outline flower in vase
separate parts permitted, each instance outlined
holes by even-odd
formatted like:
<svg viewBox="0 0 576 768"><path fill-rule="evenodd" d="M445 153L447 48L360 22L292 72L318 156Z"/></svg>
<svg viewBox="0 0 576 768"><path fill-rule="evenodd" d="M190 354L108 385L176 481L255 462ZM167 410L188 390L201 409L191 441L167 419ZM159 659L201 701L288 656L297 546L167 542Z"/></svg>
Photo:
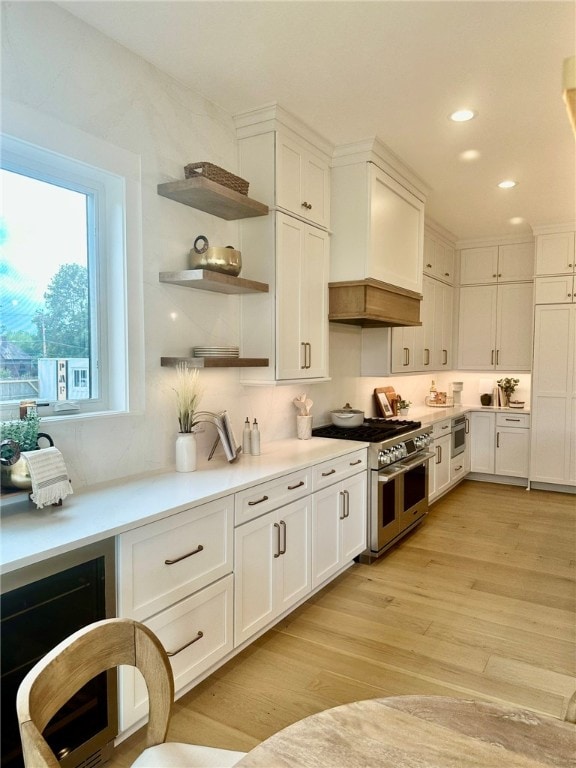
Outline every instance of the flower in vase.
<svg viewBox="0 0 576 768"><path fill-rule="evenodd" d="M192 432L196 422L194 417L198 407L202 394L198 379L199 375L199 370L190 368L184 363L179 363L176 367L176 372L175 385L173 389L176 394L178 420L181 433L188 433Z"/></svg>

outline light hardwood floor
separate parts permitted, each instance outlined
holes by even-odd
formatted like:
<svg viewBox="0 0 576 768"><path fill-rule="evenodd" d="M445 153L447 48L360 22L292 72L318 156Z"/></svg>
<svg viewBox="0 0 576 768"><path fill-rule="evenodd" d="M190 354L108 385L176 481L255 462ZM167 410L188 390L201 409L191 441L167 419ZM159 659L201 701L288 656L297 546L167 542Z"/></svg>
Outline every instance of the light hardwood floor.
<svg viewBox="0 0 576 768"><path fill-rule="evenodd" d="M563 717L568 699L576 688L576 496L466 480L432 507L428 519L395 548L374 564L354 566L175 704L169 738L245 751L287 725L317 711L354 700L403 694L434 694L485 699ZM113 764L119 768L129 764L144 746L140 731L117 748Z"/></svg>

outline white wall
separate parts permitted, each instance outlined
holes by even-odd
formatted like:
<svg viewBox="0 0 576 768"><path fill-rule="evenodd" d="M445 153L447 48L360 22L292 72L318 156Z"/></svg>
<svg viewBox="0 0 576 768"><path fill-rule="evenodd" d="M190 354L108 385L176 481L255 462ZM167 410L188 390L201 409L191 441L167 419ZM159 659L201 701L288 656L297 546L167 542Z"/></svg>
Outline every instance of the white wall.
<svg viewBox="0 0 576 768"><path fill-rule="evenodd" d="M65 457L75 487L173 466L173 448L177 427L171 383L173 371L159 367L161 355L185 355L197 344L233 344L239 341L238 298L158 284L158 271L186 269L188 252L197 234L205 234L213 244L236 244L239 226L157 196L156 183L182 177L185 163L207 159L234 172L238 167L232 117L52 3L3 3L2 12L3 98L37 111L40 122L44 114L140 156L142 177L142 251L144 286L145 376L145 410L128 416L43 422L43 430L51 434ZM264 451L268 441L295 435L293 397L305 390L314 401L315 424L329 421L328 410L348 402L374 416L373 388L388 383L383 379L360 379L360 331L352 326L332 326L330 345L332 382L323 384L280 387L246 387L240 384L238 370L202 371L201 378L204 387L203 410L228 409L238 438L246 416L259 418ZM405 398L422 403L431 381L429 376L394 377L392 384ZM465 380L465 401L477 402L477 377L457 372L447 380ZM200 449L205 455L213 439L212 426L200 438ZM243 276L250 277L248 254L243 254ZM445 385L438 375L439 389Z"/></svg>

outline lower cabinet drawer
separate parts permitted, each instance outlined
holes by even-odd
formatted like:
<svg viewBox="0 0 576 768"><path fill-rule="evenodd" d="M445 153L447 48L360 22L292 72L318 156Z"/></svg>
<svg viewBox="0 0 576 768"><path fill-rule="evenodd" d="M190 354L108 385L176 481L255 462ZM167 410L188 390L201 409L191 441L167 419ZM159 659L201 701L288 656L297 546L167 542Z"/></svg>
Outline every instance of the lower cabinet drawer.
<svg viewBox="0 0 576 768"><path fill-rule="evenodd" d="M235 525L238 526L275 509L297 500L311 493L311 474L308 468L282 476L274 480L259 484L235 494Z"/></svg>
<svg viewBox="0 0 576 768"><path fill-rule="evenodd" d="M456 456L451 459L450 468L450 481L455 481L459 479L464 477L467 473L465 465L464 455L463 453Z"/></svg>
<svg viewBox="0 0 576 768"><path fill-rule="evenodd" d="M194 594L143 623L157 635L169 655L177 693L233 649L233 575L230 575ZM148 696L142 676L130 667L120 667L120 728L125 730L148 714Z"/></svg>
<svg viewBox="0 0 576 768"><path fill-rule="evenodd" d="M496 416L496 427L507 427L530 428L530 414L523 414L512 411L507 413L498 413Z"/></svg>
<svg viewBox="0 0 576 768"><path fill-rule="evenodd" d="M317 465L312 468L312 476L313 490L317 491L355 474L363 469L367 469L367 449L361 449L355 452Z"/></svg>
<svg viewBox="0 0 576 768"><path fill-rule="evenodd" d="M233 567L233 497L229 496L140 527L119 535L117 541L118 607L120 616L143 620L153 615L231 572Z"/></svg>

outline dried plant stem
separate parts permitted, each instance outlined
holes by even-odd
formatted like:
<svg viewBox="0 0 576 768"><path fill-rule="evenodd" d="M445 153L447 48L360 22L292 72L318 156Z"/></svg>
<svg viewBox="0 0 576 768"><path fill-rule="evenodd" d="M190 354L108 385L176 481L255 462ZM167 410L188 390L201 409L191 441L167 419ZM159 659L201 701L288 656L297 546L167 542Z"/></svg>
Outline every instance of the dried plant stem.
<svg viewBox="0 0 576 768"><path fill-rule="evenodd" d="M198 407L202 394L198 379L199 371L188 367L183 363L179 363L176 367L176 374L174 390L176 394L178 420L181 433L188 433L192 432L195 425L194 414Z"/></svg>

